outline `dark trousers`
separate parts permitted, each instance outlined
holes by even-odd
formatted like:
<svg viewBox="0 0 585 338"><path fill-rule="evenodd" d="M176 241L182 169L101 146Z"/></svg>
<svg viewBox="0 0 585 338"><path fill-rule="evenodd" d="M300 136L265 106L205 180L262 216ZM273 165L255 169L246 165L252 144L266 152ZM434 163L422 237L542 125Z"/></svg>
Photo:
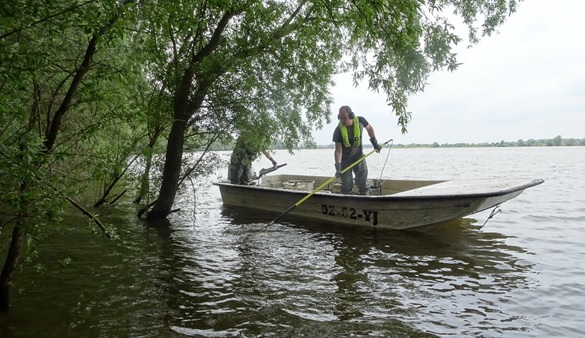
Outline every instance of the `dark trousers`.
<svg viewBox="0 0 585 338"><path fill-rule="evenodd" d="M253 174L250 166L247 166L242 163L238 163L235 165L230 165L228 172L228 178L232 184L240 184L245 185L249 184L253 177Z"/></svg>
<svg viewBox="0 0 585 338"><path fill-rule="evenodd" d="M360 194L364 195L367 194L367 181L368 171L367 164L365 159L356 165L350 170L341 175L341 193L348 194L352 192L353 186L353 180L355 176L355 183L357 186Z"/></svg>

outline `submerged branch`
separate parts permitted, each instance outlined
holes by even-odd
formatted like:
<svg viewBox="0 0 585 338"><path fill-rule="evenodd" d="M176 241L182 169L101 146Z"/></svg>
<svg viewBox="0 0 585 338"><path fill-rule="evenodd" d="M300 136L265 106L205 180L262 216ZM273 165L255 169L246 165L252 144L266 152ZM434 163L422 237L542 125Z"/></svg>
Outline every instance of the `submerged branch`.
<svg viewBox="0 0 585 338"><path fill-rule="evenodd" d="M93 221L94 221L106 236L107 238L111 238L111 236L107 231L104 225L97 217L67 196L63 195L63 197L86 216Z"/></svg>

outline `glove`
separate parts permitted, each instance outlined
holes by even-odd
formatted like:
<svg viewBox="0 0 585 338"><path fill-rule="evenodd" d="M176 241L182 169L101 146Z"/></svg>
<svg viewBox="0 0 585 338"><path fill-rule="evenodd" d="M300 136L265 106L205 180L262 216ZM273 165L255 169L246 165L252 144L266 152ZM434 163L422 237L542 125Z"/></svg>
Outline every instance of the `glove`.
<svg viewBox="0 0 585 338"><path fill-rule="evenodd" d="M335 163L335 167L336 171L335 176L337 178L339 178L341 174L340 163Z"/></svg>
<svg viewBox="0 0 585 338"><path fill-rule="evenodd" d="M381 152L382 146L378 144L376 137L372 137L371 139L370 137L370 141L375 150L379 153Z"/></svg>
<svg viewBox="0 0 585 338"><path fill-rule="evenodd" d="M272 158L270 159L274 167L278 166L277 165L277 162Z"/></svg>

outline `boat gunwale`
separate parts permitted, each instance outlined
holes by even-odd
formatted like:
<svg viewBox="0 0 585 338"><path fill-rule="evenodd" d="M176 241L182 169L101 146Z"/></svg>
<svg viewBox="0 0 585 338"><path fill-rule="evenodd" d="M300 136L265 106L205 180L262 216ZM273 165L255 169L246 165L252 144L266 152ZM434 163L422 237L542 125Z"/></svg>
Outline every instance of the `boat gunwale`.
<svg viewBox="0 0 585 338"><path fill-rule="evenodd" d="M516 185L509 188L489 192L469 193L442 194L411 195L411 196L406 195L396 196L396 194L388 195L368 195L346 194L336 193L330 192L326 193L319 191L308 191L269 187L257 185L244 185L234 184L227 182L213 182L213 185L227 187L233 187L235 188L254 191L262 190L274 192L280 192L290 194L307 195L312 193L322 197L329 197L337 199L348 199L365 200L363 199L402 201L438 199L442 200L495 197L502 196L524 190L531 187L544 183L544 179L527 179L531 181L521 185ZM406 193L410 190L408 190L399 193ZM437 181L441 183L446 181Z"/></svg>

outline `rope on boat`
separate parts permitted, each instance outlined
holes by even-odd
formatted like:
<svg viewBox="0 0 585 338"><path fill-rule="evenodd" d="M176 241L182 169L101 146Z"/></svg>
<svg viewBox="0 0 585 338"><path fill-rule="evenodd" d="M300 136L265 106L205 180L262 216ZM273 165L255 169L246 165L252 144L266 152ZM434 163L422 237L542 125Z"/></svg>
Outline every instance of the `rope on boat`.
<svg viewBox="0 0 585 338"><path fill-rule="evenodd" d="M378 181L379 186L377 187L379 191L379 194L381 194L382 185L382 181L383 173L387 164L389 158L390 152L391 148L392 150L393 143L393 139L392 139L388 142L390 142L390 146L388 150L386 159L380 174L380 177Z"/></svg>
<svg viewBox="0 0 585 338"><path fill-rule="evenodd" d="M502 210L500 208L500 204L497 204L492 210L490 214L485 221L481 227L485 226L488 221L492 218L498 213L502 212Z"/></svg>

